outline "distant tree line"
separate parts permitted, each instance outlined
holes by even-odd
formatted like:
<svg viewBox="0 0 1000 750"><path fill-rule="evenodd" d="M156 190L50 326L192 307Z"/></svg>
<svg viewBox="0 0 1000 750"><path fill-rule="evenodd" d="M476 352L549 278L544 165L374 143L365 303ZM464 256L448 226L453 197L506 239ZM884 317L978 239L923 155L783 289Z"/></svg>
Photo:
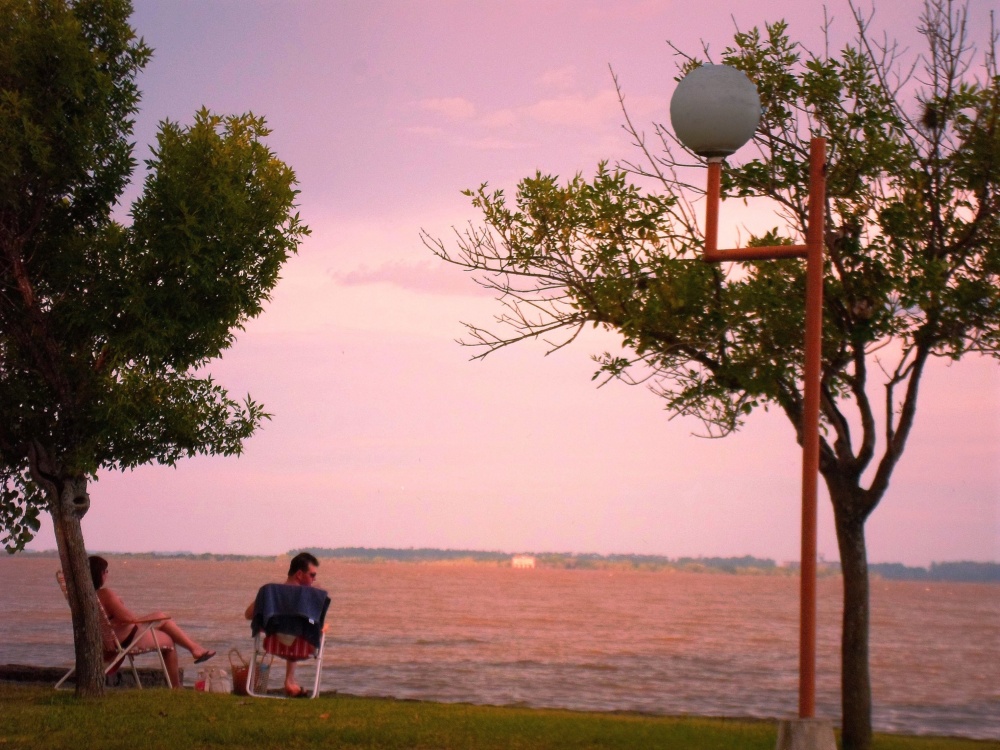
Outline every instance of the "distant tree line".
<svg viewBox="0 0 1000 750"><path fill-rule="evenodd" d="M798 573L798 563L778 565L775 560L750 556L734 557L677 557L631 554L561 553L543 552L539 553L521 553L535 558L536 567L585 570L592 569L673 570L691 572L762 575L793 575ZM338 548L312 548L308 550L320 558L369 563L388 562L413 563L466 562L508 565L515 553L498 551L454 550L431 548L387 548L342 547ZM941 582L1000 583L1000 562L956 561L931 563L929 567L909 566L899 563L874 563L869 565L871 575L886 580L897 580ZM273 555L257 555L175 552L116 553L105 553L123 558L150 559L182 559L235 562L278 559ZM820 563L820 575L840 575L840 568L837 562ZM56 557L56 551L28 551L24 555ZM296 549L285 554L292 556L302 550Z"/></svg>
<svg viewBox="0 0 1000 750"><path fill-rule="evenodd" d="M511 554L498 551L450 550L430 548L409 548L405 549L385 548L343 547L341 548L312 548L308 550L318 557L373 562L393 561L398 562L454 562L466 560L476 562L500 562L509 561ZM289 555L297 554L298 550L289 551Z"/></svg>
<svg viewBox="0 0 1000 750"><path fill-rule="evenodd" d="M713 557L705 558L695 558L685 557L673 559L658 555L573 553L535 552L513 553L499 551L451 550L432 548L409 548L405 549L387 548L346 547L342 548L313 548L309 550L318 557L355 561L376 562L390 561L401 562L453 562L466 561L484 563L509 563L514 554L524 554L535 558L538 567L573 569L600 569L620 567L636 569L653 569L672 568L679 569L696 568L729 573L769 571L778 571L778 567L773 560L755 558L750 556L726 558Z"/></svg>
<svg viewBox="0 0 1000 750"><path fill-rule="evenodd" d="M343 548L314 548L310 550L318 557L365 562L456 562L465 561L481 563L509 564L515 553L533 556L538 567L567 569L615 569L660 570L666 569L737 574L783 574L794 573L794 569L779 567L774 560L751 557L688 557L672 558L657 555L576 553L536 552L511 553L502 551L448 550L429 548L404 549L382 548L347 547Z"/></svg>
<svg viewBox="0 0 1000 750"><path fill-rule="evenodd" d="M784 574L790 572L768 559L762 559L749 556L737 557L688 557L672 558L654 555L618 554L605 555L593 554L542 553L536 556L537 564L544 567L571 569L596 569L677 570L683 571L738 574Z"/></svg>
<svg viewBox="0 0 1000 750"><path fill-rule="evenodd" d="M533 552L513 553L499 551L451 550L432 548L386 548L343 547L339 548L313 548L309 550L318 557L360 562L396 562L415 563L468 561L479 563L508 564L515 553L534 556L537 567L586 570L595 569L673 570L710 573L786 575L797 574L798 564L780 565L771 559L750 556L734 557L671 557L657 555ZM869 566L873 575L890 580L901 580L1000 583L1000 563L960 561L956 562L932 563L929 568L908 566L898 563L876 563ZM840 574L840 568L836 561L820 565L822 575ZM300 550L291 550L288 554L293 555Z"/></svg>
<svg viewBox="0 0 1000 750"><path fill-rule="evenodd" d="M272 562L278 558L274 555L219 554L215 553L195 553L183 551L167 552L104 552L99 550L93 553L109 557L132 559L181 559L203 561L242 562L263 560ZM35 551L31 550L25 550L18 554L43 558L58 558L58 552L54 550Z"/></svg>
<svg viewBox="0 0 1000 750"><path fill-rule="evenodd" d="M1000 583L1000 563L988 562L956 561L958 562L931 563L929 568L907 566L897 563L882 563L869 565L870 573L883 579L896 580L969 582L988 583Z"/></svg>

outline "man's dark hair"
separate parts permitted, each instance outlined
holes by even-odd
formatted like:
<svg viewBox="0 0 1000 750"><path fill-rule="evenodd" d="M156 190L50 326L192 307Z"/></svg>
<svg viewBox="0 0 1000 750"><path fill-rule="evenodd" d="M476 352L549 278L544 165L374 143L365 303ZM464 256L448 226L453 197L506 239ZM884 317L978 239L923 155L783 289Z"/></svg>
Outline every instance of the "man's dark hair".
<svg viewBox="0 0 1000 750"><path fill-rule="evenodd" d="M315 556L307 552L301 552L291 559L288 576L291 576L298 572L308 572L309 565L318 566L319 562Z"/></svg>

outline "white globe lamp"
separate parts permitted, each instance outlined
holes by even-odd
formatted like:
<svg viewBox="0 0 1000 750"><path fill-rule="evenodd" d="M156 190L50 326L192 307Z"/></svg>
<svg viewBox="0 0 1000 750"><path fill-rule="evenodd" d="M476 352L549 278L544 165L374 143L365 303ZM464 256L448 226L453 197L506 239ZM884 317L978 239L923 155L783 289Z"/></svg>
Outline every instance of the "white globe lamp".
<svg viewBox="0 0 1000 750"><path fill-rule="evenodd" d="M670 112L673 129L677 137L688 149L701 156L712 159L721 159L733 153L753 137L761 116L761 103L756 88L744 73L730 66L705 64L691 71L679 82L671 99Z"/></svg>

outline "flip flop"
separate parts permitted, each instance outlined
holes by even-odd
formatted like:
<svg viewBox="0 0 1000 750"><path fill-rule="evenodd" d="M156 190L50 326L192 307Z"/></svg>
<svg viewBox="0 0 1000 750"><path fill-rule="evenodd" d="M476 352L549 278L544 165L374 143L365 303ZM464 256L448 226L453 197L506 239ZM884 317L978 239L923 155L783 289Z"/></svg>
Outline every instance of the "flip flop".
<svg viewBox="0 0 1000 750"><path fill-rule="evenodd" d="M200 656L195 659L194 662L196 664L200 664L209 660L216 656L217 652L212 650L208 650Z"/></svg>
<svg viewBox="0 0 1000 750"><path fill-rule="evenodd" d="M309 698L309 692L305 688L299 687L297 691L293 693L286 693L287 697L292 698Z"/></svg>

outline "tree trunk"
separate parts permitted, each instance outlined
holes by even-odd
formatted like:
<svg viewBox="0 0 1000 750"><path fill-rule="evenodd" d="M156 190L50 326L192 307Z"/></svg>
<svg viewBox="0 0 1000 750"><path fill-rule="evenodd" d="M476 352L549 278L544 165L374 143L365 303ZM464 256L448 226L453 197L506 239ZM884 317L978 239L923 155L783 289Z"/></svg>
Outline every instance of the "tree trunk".
<svg viewBox="0 0 1000 750"><path fill-rule="evenodd" d="M869 584L864 527L866 516L857 510L861 503L850 490L831 488L843 581L843 613L841 667L842 671L842 750L869 750L872 742L872 701L869 660L869 635L870 613Z"/></svg>
<svg viewBox="0 0 1000 750"><path fill-rule="evenodd" d="M81 519L89 507L86 478L64 478L59 484L45 481L61 565L66 582L73 627L76 667L76 692L77 696L103 697L105 682L98 602L92 580L81 527Z"/></svg>

